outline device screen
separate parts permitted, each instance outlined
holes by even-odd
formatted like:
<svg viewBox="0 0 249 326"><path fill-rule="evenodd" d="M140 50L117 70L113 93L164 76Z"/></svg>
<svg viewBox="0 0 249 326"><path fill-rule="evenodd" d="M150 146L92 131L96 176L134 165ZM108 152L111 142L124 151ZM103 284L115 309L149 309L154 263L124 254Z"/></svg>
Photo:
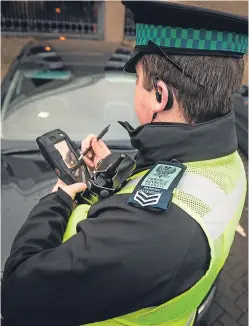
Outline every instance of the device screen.
<svg viewBox="0 0 249 326"><path fill-rule="evenodd" d="M78 163L78 161L76 157L72 151L70 149L66 141L64 140L54 145L56 149L60 152L61 155L63 160L69 169L71 169L75 167ZM77 182L85 182L84 173L82 166L71 172L74 176Z"/></svg>
<svg viewBox="0 0 249 326"><path fill-rule="evenodd" d="M66 141L64 140L60 142L56 144L55 143L55 148L59 151L62 157L62 158L67 166L67 167L71 169L72 168L76 166L78 162L77 158L75 156L70 149Z"/></svg>

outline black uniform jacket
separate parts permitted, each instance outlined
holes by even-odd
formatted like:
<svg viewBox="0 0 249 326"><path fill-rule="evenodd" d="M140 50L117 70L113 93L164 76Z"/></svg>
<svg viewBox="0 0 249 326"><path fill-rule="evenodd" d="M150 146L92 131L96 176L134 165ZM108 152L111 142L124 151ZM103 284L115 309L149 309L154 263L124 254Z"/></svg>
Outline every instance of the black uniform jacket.
<svg viewBox="0 0 249 326"><path fill-rule="evenodd" d="M78 233L62 245L62 238L66 228L68 219L72 211L73 203L67 194L60 190L56 193L47 195L34 208L15 238L10 255L6 263L2 283L2 314L6 325L31 326L74 326L102 320L132 312L146 307L159 305L188 289L204 275L208 267L210 259L210 251L204 232L194 220L173 203L167 213L157 213L130 206L127 202L129 194L115 195L92 206L87 219L78 224ZM237 147L233 112L225 117L209 122L193 126L183 124L161 123L148 124L133 130L127 126L132 145L139 150L137 157L137 171L149 167L159 160L169 161L173 159L185 162L217 158L234 152Z"/></svg>

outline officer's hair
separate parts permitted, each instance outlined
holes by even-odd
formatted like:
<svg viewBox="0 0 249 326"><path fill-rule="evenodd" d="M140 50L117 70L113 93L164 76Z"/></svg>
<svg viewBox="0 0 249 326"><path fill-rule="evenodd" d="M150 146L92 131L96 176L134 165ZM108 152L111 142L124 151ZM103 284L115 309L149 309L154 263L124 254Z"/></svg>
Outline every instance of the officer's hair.
<svg viewBox="0 0 249 326"><path fill-rule="evenodd" d="M238 90L241 84L244 66L243 59L237 58L206 56L171 56L171 58L181 66L185 72L193 76L196 83L183 74L164 58L158 55L150 54L145 54L141 59L144 75L144 88L150 92L153 88L153 79L157 76L162 80L172 86L175 95L178 101L182 106L184 110L185 119L189 122L199 123L217 118L225 115L231 111L232 107L232 94ZM205 87L200 87L197 83L201 83Z"/></svg>

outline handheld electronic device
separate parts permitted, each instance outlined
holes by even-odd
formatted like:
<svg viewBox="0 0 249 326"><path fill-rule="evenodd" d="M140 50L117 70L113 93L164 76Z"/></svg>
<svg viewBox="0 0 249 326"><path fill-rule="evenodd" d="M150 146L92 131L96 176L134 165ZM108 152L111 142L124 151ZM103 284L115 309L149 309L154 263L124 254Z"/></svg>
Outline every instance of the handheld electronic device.
<svg viewBox="0 0 249 326"><path fill-rule="evenodd" d="M51 167L59 178L67 185L78 182L86 182L86 177L90 176L89 172L83 162L79 162L80 155L77 149L78 148L74 142L70 139L66 133L59 129L56 129L45 134L37 138L36 140L41 153Z"/></svg>
<svg viewBox="0 0 249 326"><path fill-rule="evenodd" d="M135 168L136 166L135 161L126 154L122 153L118 158L116 154L111 154L104 159L100 161L95 171L90 173L85 163L82 159L78 151L79 147L70 139L66 133L59 129L56 129L41 136L36 139L40 152L59 178L67 185L79 182L85 182L88 188L82 193L77 194L75 198L78 204L83 203L93 204L99 200L107 197L113 194L120 189ZM108 131L109 125L101 132L97 138L98 139L102 138L104 134Z"/></svg>

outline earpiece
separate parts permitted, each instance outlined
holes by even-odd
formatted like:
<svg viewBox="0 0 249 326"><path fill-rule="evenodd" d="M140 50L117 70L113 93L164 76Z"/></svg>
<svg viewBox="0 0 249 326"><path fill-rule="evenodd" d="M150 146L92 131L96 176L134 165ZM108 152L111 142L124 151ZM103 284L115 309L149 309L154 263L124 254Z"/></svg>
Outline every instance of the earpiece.
<svg viewBox="0 0 249 326"><path fill-rule="evenodd" d="M161 95L158 91L157 89L156 92L156 98L159 103L161 103Z"/></svg>
<svg viewBox="0 0 249 326"><path fill-rule="evenodd" d="M172 90L170 86L166 84L166 85L168 92L168 101L166 105L164 110L168 110L172 107L173 103L173 94ZM161 95L158 91L157 88L157 84L159 80L159 79L157 76L154 81L154 85L156 98L159 103L161 103L162 96Z"/></svg>

